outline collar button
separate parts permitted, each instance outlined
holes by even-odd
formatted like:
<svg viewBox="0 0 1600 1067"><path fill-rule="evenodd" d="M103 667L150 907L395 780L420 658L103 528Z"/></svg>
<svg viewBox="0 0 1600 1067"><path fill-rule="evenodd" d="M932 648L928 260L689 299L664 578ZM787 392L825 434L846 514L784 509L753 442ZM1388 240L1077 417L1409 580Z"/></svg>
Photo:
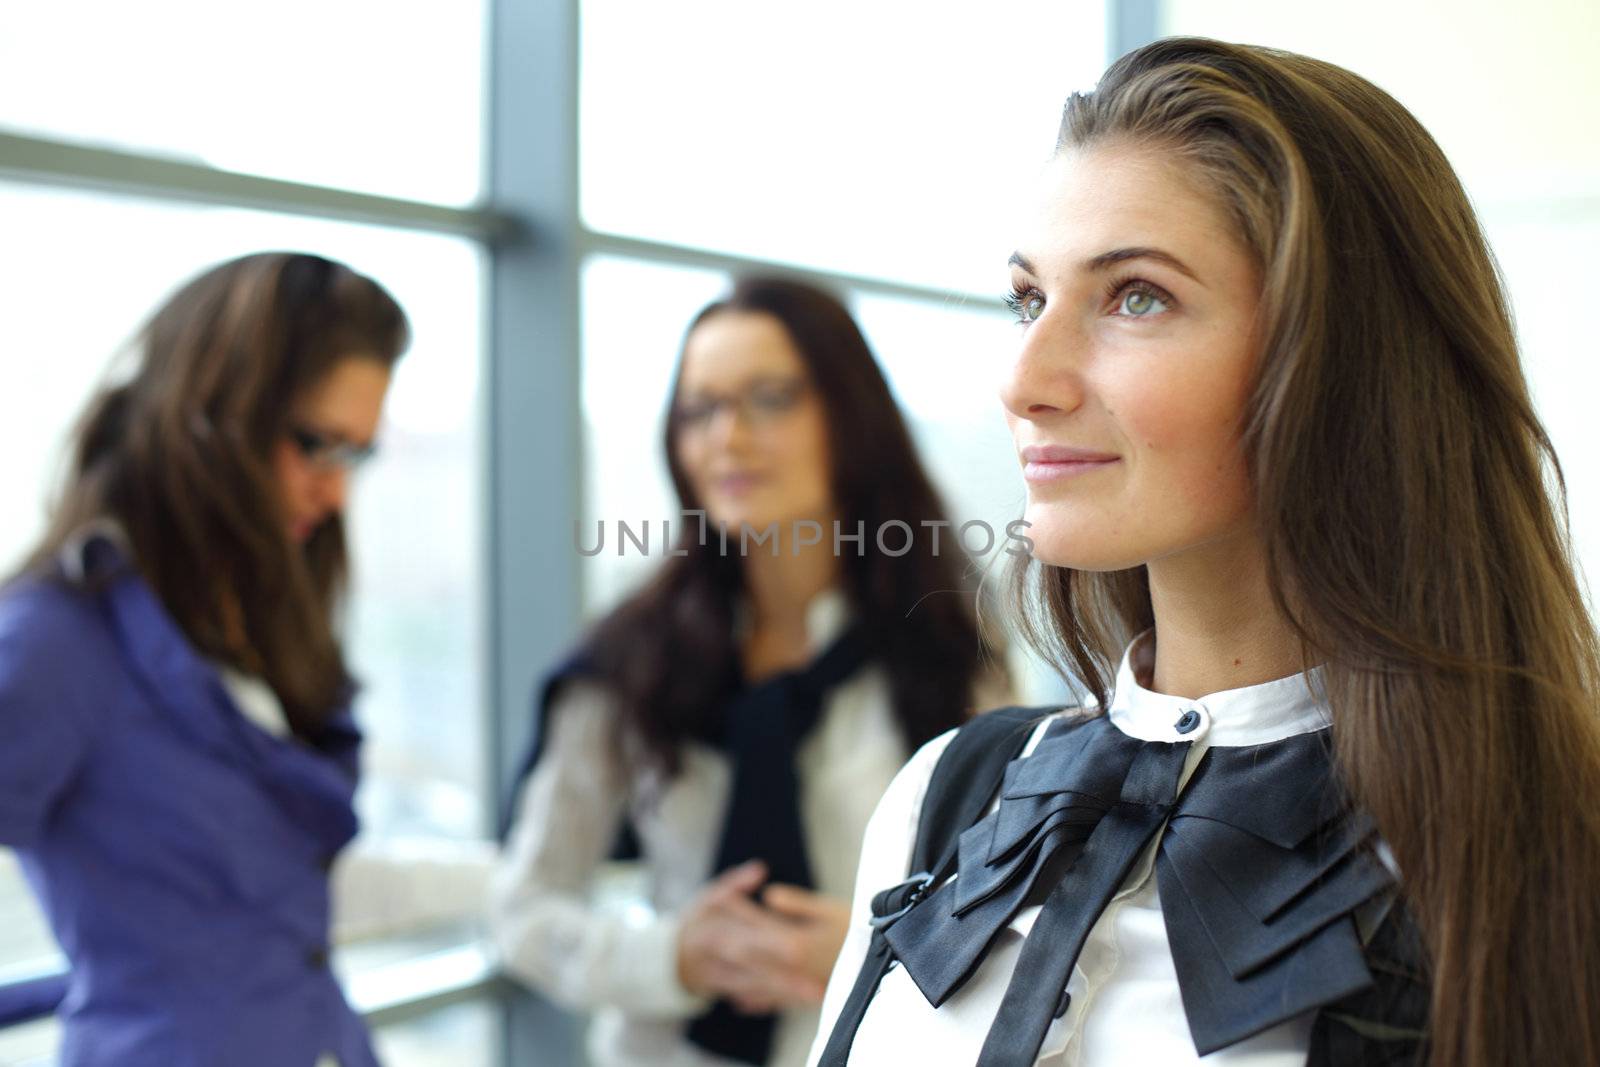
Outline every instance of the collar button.
<svg viewBox="0 0 1600 1067"><path fill-rule="evenodd" d="M1191 708L1181 715L1174 725L1175 731L1181 735L1186 735L1194 731L1201 723L1201 715L1197 710Z"/></svg>

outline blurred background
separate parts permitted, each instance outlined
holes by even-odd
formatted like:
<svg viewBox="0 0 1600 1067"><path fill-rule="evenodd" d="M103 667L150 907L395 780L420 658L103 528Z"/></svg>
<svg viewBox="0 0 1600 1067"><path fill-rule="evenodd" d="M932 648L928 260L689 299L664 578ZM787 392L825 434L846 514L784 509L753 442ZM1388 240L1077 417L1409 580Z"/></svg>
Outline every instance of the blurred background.
<svg viewBox="0 0 1600 1067"><path fill-rule="evenodd" d="M1502 267L1539 406L1564 463L1579 560L1600 567L1600 429L1592 413L1600 362L1589 306L1600 286L1600 143L1591 109L1600 95L1600 6L1588 1L1351 0L1339 7L1218 0L1062 0L1001 5L815 0L802 6L743 0L314 0L1 1L0 10L0 568L8 569L39 534L71 421L151 307L198 269L249 250L298 249L341 259L389 287L412 316L416 340L395 381L378 459L354 495L356 590L349 624L370 744L360 805L367 836L405 842L420 868L490 837L527 735L533 682L584 620L611 605L654 560L575 551L574 524L672 518L658 438L667 384L687 320L740 270L781 265L845 293L887 372L954 518L1003 525L1021 513L1022 491L993 389L1015 338L1001 303L1016 211L1052 147L1061 102L1124 51L1167 33L1197 34L1297 50L1347 66L1395 94L1443 144L1479 209ZM339 968L395 1067L579 1063L572 1023L496 978L473 923L439 919L379 930L343 948ZM0 986L46 976L63 965L9 857L0 850ZM50 1064L56 1035L48 1017L0 1029L0 1064ZM1060 683L1019 657L1025 697L1048 700Z"/></svg>

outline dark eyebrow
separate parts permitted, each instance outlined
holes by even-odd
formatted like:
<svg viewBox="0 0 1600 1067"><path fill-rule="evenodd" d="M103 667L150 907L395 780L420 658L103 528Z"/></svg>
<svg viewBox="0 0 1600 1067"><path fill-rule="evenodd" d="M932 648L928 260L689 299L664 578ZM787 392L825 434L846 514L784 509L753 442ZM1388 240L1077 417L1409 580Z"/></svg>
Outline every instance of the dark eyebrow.
<svg viewBox="0 0 1600 1067"><path fill-rule="evenodd" d="M375 447L375 437L363 442L352 439L340 431L323 427L314 423L306 422L300 422L298 428L324 438L336 445L364 449Z"/></svg>
<svg viewBox="0 0 1600 1067"><path fill-rule="evenodd" d="M1140 258L1151 259L1169 266L1197 283L1203 285L1191 270L1174 256L1159 249L1151 247L1136 246L1111 250L1092 257L1083 263L1084 270L1099 272L1117 263ZM1030 260L1019 252L1013 252L1008 261L1008 265L1014 265L1031 274L1039 273Z"/></svg>
<svg viewBox="0 0 1600 1067"><path fill-rule="evenodd" d="M1014 265L1019 267L1028 273L1037 275L1038 273L1032 264L1020 251L1012 253L1008 261L1008 266Z"/></svg>
<svg viewBox="0 0 1600 1067"><path fill-rule="evenodd" d="M1199 279L1180 260L1168 253L1152 247L1128 247L1109 251L1093 257L1084 263L1084 267L1091 271L1099 271L1117 263L1140 258L1151 259L1166 265L1198 283Z"/></svg>

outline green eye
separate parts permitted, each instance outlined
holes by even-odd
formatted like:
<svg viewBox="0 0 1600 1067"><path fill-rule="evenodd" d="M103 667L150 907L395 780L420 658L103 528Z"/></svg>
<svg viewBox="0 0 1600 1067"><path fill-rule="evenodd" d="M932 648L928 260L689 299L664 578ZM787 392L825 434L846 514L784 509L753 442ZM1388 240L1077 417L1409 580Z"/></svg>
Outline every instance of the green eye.
<svg viewBox="0 0 1600 1067"><path fill-rule="evenodd" d="M1139 283L1133 283L1121 289L1122 297L1118 306L1119 313L1126 318L1151 317L1169 309L1169 304L1163 296Z"/></svg>
<svg viewBox="0 0 1600 1067"><path fill-rule="evenodd" d="M1025 290L1018 285L1003 296L1003 302L1020 324L1028 324L1037 320L1045 308L1045 298L1035 290Z"/></svg>

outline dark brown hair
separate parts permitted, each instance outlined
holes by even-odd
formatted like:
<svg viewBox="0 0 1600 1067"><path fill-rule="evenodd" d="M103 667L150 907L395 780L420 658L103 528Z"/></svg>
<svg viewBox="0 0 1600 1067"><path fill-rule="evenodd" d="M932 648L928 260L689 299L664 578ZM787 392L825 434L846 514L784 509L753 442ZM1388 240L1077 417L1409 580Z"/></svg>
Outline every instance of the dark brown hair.
<svg viewBox="0 0 1600 1067"><path fill-rule="evenodd" d="M1110 67L1093 93L1070 98L1058 147L1134 144L1168 155L1221 204L1263 272L1260 371L1241 426L1274 598L1314 660L1324 660L1338 766L1353 801L1370 812L1394 855L1432 962L1429 1061L1438 1067L1600 1063L1600 648L1572 564L1559 465L1530 401L1497 268L1462 187L1438 146L1404 107L1367 81L1328 63L1272 49L1174 37L1134 51ZM1145 568L1101 575L1045 566L1015 590L1032 609L1032 640L1056 653L1104 703L1111 661L1131 635L1153 623Z"/></svg>
<svg viewBox="0 0 1600 1067"><path fill-rule="evenodd" d="M888 675L895 715L908 747L915 747L965 719L976 681L998 667L977 626L973 584L965 579L968 557L945 536L937 555L919 523L945 519L941 503L918 458L905 424L870 348L849 313L835 297L809 285L772 278L747 278L696 316L687 333L713 315L733 311L767 314L779 321L795 343L825 410L832 466L830 483L842 530L848 534L865 524L865 555L842 551L842 584L874 657ZM738 551L722 552L715 532L702 544L696 527L686 528L674 549L688 555L669 559L646 586L598 623L586 644L601 674L620 702L622 722L644 742L648 755L671 772L677 770L679 742L702 733L725 694L720 690L735 672L734 612L743 581ZM677 457L677 427L669 416L662 441L681 509L702 508ZM919 533L908 553L896 558L877 551L873 531L889 520L900 520ZM676 408L679 379L675 378L668 412Z"/></svg>
<svg viewBox="0 0 1600 1067"><path fill-rule="evenodd" d="M223 263L187 282L159 308L137 336L137 363L127 380L104 388L91 402L76 433L67 476L48 529L27 567L47 571L76 531L95 518L114 518L127 535L137 567L193 645L206 656L262 676L278 695L295 733L313 739L348 688L348 676L333 625L348 570L342 519L333 515L300 546L288 539L271 454L287 432L292 404L346 358L359 357L392 366L408 343L407 319L394 299L377 283L327 258L298 253L261 253Z"/></svg>

